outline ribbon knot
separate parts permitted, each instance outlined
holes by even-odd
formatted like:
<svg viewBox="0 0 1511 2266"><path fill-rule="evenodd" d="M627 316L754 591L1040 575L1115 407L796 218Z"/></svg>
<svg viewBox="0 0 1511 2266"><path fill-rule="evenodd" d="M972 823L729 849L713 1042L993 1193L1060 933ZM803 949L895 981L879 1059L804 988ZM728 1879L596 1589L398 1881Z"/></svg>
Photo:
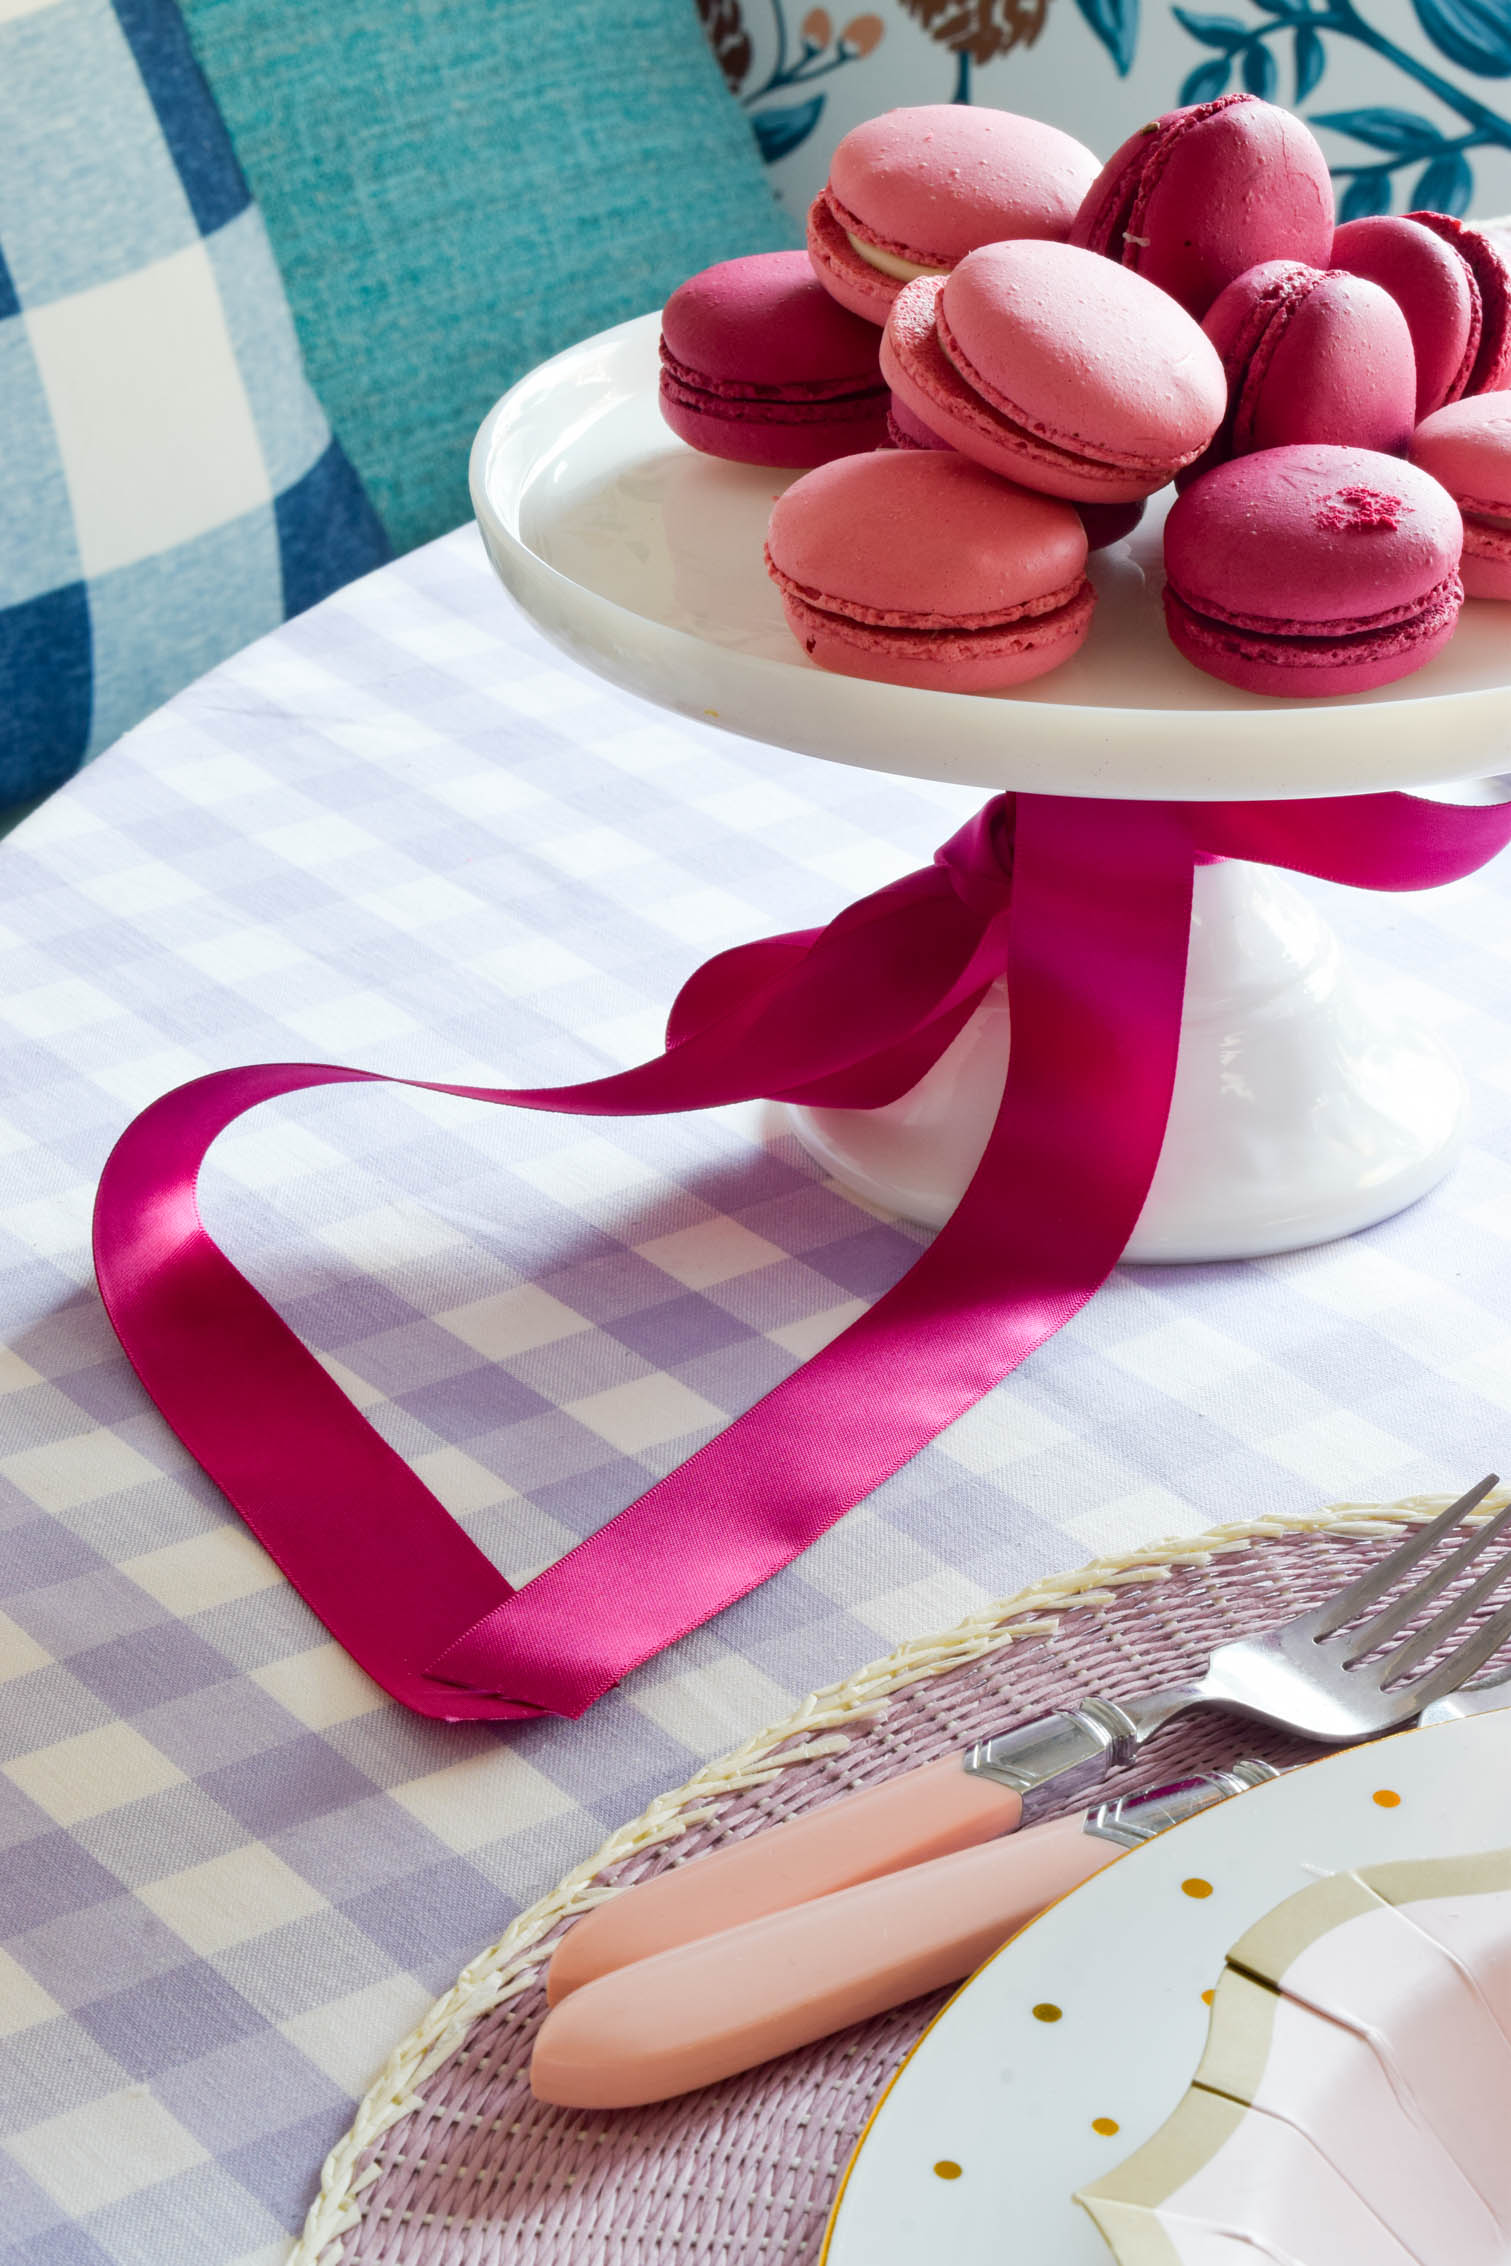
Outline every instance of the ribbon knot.
<svg viewBox="0 0 1511 2266"><path fill-rule="evenodd" d="M1002 793L991 800L934 852L934 864L943 870L961 903L983 923L1004 912L1011 886L1014 857L1015 797Z"/></svg>
<svg viewBox="0 0 1511 2266"><path fill-rule="evenodd" d="M96 1201L94 1250L101 1293L122 1345L161 1412L339 1640L393 1696L425 1715L454 1720L577 1714L633 1667L775 1573L1005 1376L1088 1300L1116 1263L1144 1205L1164 1136L1178 1049L1194 862L1205 855L1257 859L1368 888L1423 888L1475 870L1511 839L1511 805L1460 807L1385 795L1297 803L1181 805L998 795L916 872L848 908L827 926L738 947L700 968L674 1004L665 1053L632 1069L564 1088L512 1090L394 1081L489 1102L589 1116L653 1114L769 1096L859 1109L898 1099L937 1061L997 975L1009 976L1013 1036L1003 1099L982 1159L953 1216L895 1287L682 1466L516 1592L210 1238L197 1212L197 1173L217 1133L258 1102L313 1086L373 1080L373 1072L313 1063L223 1069L164 1095L127 1127L107 1162Z"/></svg>

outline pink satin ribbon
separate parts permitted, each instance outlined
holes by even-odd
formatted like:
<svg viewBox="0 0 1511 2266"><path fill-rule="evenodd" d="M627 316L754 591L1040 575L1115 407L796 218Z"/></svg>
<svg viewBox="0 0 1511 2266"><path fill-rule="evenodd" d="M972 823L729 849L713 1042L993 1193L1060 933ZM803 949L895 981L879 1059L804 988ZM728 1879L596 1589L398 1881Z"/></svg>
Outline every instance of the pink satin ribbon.
<svg viewBox="0 0 1511 2266"><path fill-rule="evenodd" d="M1179 1040L1194 863L1215 856L1257 860L1372 889L1426 888L1475 870L1511 839L1511 805L1453 807L1391 794L1321 801L1189 805L999 796L936 853L934 863L848 908L824 929L774 937L721 954L695 973L674 1004L664 1055L626 1071L570 1087L512 1090L393 1080L336 1065L268 1064L217 1071L165 1095L132 1122L109 1158L96 1200L95 1255L101 1294L129 1359L173 1428L341 1643L399 1701L445 1720L577 1716L625 1673L775 1573L989 1390L1080 1308L1116 1264L1141 1212L1164 1138ZM931 1067L1004 972L1013 1027L1005 1093L983 1159L951 1219L898 1283L827 1347L633 1504L520 1589L509 1584L206 1233L197 1209L196 1179L207 1149L227 1124L268 1098L339 1082L390 1082L527 1108L601 1117L672 1112L760 1097L864 1109L897 1099Z"/></svg>

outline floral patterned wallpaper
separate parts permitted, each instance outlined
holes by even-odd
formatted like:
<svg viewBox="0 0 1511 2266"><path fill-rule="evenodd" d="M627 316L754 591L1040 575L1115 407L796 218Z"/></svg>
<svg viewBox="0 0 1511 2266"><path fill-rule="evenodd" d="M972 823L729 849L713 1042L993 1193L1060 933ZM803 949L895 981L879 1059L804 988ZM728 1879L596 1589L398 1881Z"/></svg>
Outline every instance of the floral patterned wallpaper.
<svg viewBox="0 0 1511 2266"><path fill-rule="evenodd" d="M748 114L782 201L801 214L826 176L829 152L852 124L899 104L971 100L1049 118L1105 155L1142 121L1166 109L1241 88L1290 105L1314 126L1333 166L1343 217L1419 207L1490 214L1511 208L1511 45L1511 0L1207 0L1199 7L1166 0L869 0L856 12L815 6L800 15L791 0L694 0L730 87Z"/></svg>

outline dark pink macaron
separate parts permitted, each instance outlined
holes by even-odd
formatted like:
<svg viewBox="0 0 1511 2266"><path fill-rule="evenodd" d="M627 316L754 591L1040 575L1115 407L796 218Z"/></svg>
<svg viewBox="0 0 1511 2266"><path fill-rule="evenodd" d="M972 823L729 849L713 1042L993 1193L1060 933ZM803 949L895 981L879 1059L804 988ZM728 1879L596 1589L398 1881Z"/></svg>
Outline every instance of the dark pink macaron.
<svg viewBox="0 0 1511 2266"><path fill-rule="evenodd" d="M684 441L707 454L751 464L805 468L884 442L889 393L879 373L875 328L847 312L817 283L803 251L765 253L723 262L690 278L668 298L662 321L660 403L664 420Z"/></svg>
<svg viewBox="0 0 1511 2266"><path fill-rule="evenodd" d="M1356 692L1393 682L1426 664L1449 640L1464 596L1458 570L1463 530L1453 501L1434 478L1399 458L1355 448L1303 444L1259 452L1218 466L1193 483L1172 507L1165 529L1166 617L1172 639L1184 656L1205 672L1243 690L1298 699Z"/></svg>
<svg viewBox="0 0 1511 2266"><path fill-rule="evenodd" d="M979 245L1012 238L1063 239L1099 163L1093 153L1069 135L1045 122L986 107L946 104L896 109L855 127L835 148L827 184L809 210L808 243L815 274L843 306L880 326L903 283L921 274L946 272Z"/></svg>
<svg viewBox="0 0 1511 2266"><path fill-rule="evenodd" d="M1482 296L1472 268L1455 247L1417 220L1396 216L1372 216L1344 224L1335 234L1330 265L1365 278L1387 291L1400 307L1411 334L1417 367L1416 420L1468 392L1483 337Z"/></svg>
<svg viewBox="0 0 1511 2266"><path fill-rule="evenodd" d="M1416 430L1410 460L1438 480L1457 504L1464 519L1463 581L1469 596L1511 601L1511 393L1500 391L1462 399L1438 410Z"/></svg>
<svg viewBox="0 0 1511 2266"><path fill-rule="evenodd" d="M766 559L792 632L815 665L838 673L929 690L989 693L1038 677L1068 658L1086 638L1094 601L1084 570L1088 545L1073 508L1008 485L953 451L889 449L832 463L798 480L777 500L769 524Z"/></svg>
<svg viewBox="0 0 1511 2266"><path fill-rule="evenodd" d="M1226 390L1220 358L1198 324L1164 293L1128 270L1063 243L1019 241L990 245L968 255L947 278L919 278L900 292L882 340L882 369L895 395L929 428L984 466L1030 487L1080 503L1124 503L1146 498L1204 449L1225 412Z"/></svg>
<svg viewBox="0 0 1511 2266"><path fill-rule="evenodd" d="M1327 263L1335 221L1332 185L1325 158L1306 126L1292 114L1249 94L1235 94L1168 113L1142 128L1119 148L1093 183L1072 226L1069 242L1103 254L1155 283L1200 318L1229 281L1261 262L1285 257L1320 266Z"/></svg>
<svg viewBox="0 0 1511 2266"><path fill-rule="evenodd" d="M1228 387L1228 410L1218 434L1198 469L1258 450L1314 441L1404 455L1415 423L1416 368L1408 322L1394 299L1380 286L1354 274L1317 269L1292 260L1264 262L1238 278L1221 293L1202 324L1222 359Z"/></svg>

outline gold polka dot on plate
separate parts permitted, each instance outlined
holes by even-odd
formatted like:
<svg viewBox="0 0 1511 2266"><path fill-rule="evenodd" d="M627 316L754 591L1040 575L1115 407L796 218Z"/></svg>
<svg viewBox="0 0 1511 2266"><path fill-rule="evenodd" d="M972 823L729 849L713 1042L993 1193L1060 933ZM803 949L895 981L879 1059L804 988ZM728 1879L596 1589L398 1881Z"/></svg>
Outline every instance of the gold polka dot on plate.
<svg viewBox="0 0 1511 2266"><path fill-rule="evenodd" d="M1093 2119L1091 2129L1101 2136L1114 2136L1119 2132L1120 2128L1118 2121L1109 2117L1101 2116Z"/></svg>
<svg viewBox="0 0 1511 2266"><path fill-rule="evenodd" d="M1397 1791L1390 1789L1378 1789L1373 1794L1372 1799L1375 1804L1383 1808L1393 1808L1399 1806L1401 1802L1401 1796Z"/></svg>
<svg viewBox="0 0 1511 2266"><path fill-rule="evenodd" d="M1213 1892L1212 1884L1204 1879L1193 1877L1185 1880L1181 1883L1182 1892L1193 1899L1201 1900L1210 1896Z"/></svg>
<svg viewBox="0 0 1511 2266"><path fill-rule="evenodd" d="M1057 2005L1050 2002L1040 2002L1033 2007L1032 2012L1035 2019L1047 2023L1058 2022L1062 2017L1063 2010Z"/></svg>
<svg viewBox="0 0 1511 2266"><path fill-rule="evenodd" d="M1215 1989L1210 1988L1203 1991L1201 1994L1202 2002L1209 2007L1213 2005L1215 1998Z"/></svg>
<svg viewBox="0 0 1511 2266"><path fill-rule="evenodd" d="M962 2176L962 2167L954 2161L945 2159L935 2163L933 2169L936 2175L945 2180L955 2180Z"/></svg>

